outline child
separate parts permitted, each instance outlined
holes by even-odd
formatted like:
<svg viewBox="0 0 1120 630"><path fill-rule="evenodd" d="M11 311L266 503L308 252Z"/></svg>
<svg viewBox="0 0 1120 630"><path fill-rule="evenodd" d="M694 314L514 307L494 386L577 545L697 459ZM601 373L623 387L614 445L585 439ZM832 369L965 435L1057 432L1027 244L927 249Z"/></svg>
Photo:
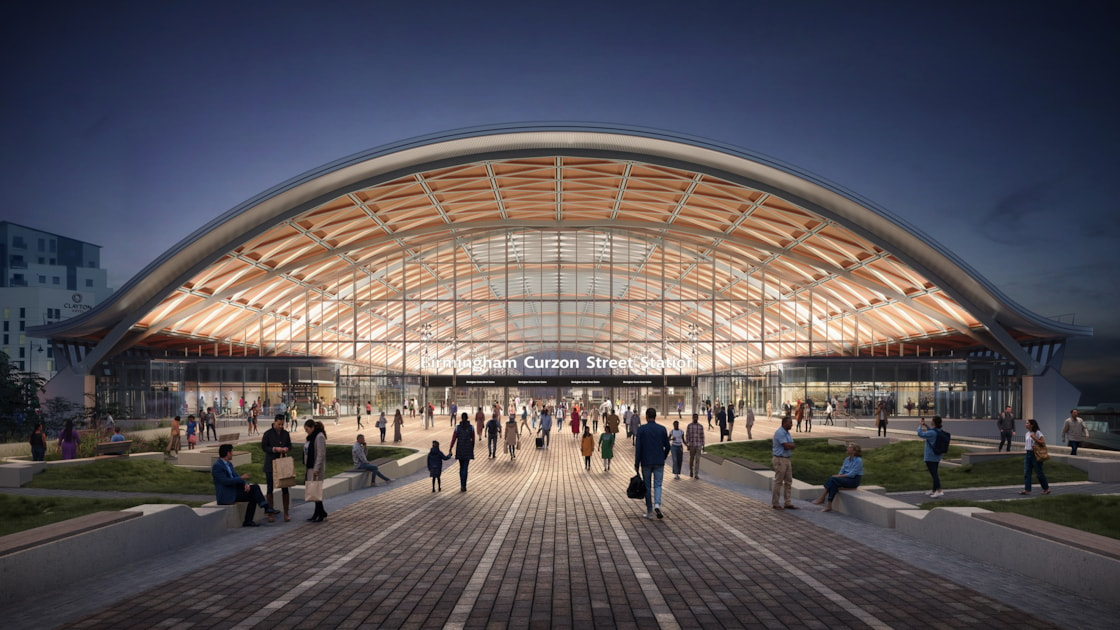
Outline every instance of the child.
<svg viewBox="0 0 1120 630"><path fill-rule="evenodd" d="M198 430L198 424L193 415L188 417L188 421L186 425L186 429L188 446L188 450L193 450L198 441L197 428Z"/></svg>
<svg viewBox="0 0 1120 630"><path fill-rule="evenodd" d="M604 472L609 471L611 459L613 458L613 447L615 438L615 434L608 430L601 434L599 441L599 448L603 463L603 468Z"/></svg>
<svg viewBox="0 0 1120 630"><path fill-rule="evenodd" d="M438 487L441 492L441 484L442 462L451 459L452 455L450 453L446 455L442 454L438 441L433 441L432 446L427 459L427 465L432 481L432 492L436 492Z"/></svg>
<svg viewBox="0 0 1120 630"><path fill-rule="evenodd" d="M590 463L591 457L595 450L595 441L588 426L583 427L583 433L581 439L581 452L584 457L585 470L590 471Z"/></svg>

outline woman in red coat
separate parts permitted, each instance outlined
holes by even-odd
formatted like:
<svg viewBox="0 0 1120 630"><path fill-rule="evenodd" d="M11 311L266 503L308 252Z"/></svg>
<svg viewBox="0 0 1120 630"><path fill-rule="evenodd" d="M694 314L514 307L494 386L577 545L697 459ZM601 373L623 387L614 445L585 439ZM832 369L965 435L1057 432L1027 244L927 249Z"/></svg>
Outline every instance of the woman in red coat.
<svg viewBox="0 0 1120 630"><path fill-rule="evenodd" d="M578 438L580 433L580 413L578 407L573 407L571 414L571 427L574 437Z"/></svg>

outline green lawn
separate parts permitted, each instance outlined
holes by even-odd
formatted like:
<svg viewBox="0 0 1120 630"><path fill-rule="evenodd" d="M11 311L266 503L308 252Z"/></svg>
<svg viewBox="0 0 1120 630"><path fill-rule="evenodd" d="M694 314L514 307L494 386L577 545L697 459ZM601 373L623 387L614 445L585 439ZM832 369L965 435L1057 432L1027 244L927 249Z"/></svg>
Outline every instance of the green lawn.
<svg viewBox="0 0 1120 630"><path fill-rule="evenodd" d="M931 487L929 474L923 461L924 441L911 440L899 442L864 452L864 484L882 486L889 492L927 490ZM973 465L955 467L942 465L939 472L943 488L948 489L1021 484L1023 476L1023 461L1021 456ZM796 479L812 484L823 484L828 477L838 472L845 456L845 446L829 445L826 438L796 439L797 447L792 457L793 473ZM768 466L771 460L771 443L769 439L711 445L705 448L706 452L725 457L739 457ZM1087 480L1087 473L1071 466L1051 461L1045 464L1045 471L1050 483ZM951 445L947 459L959 459L962 448Z"/></svg>
<svg viewBox="0 0 1120 630"><path fill-rule="evenodd" d="M995 512L1012 512L1046 521L1113 538L1120 539L1120 496L1071 495L1039 496L1031 499L1000 501L968 501L952 499L943 499L922 504L921 509L932 509L936 507L978 507Z"/></svg>
<svg viewBox="0 0 1120 630"><path fill-rule="evenodd" d="M209 471L194 471L183 469L162 461L120 458L106 460L78 466L53 467L35 476L26 487L83 490L113 490L162 494L214 494L214 487ZM353 469L350 446L327 445L326 473L328 477ZM254 459L250 465L239 467L239 473L250 473L253 483L263 483L263 451L255 445L247 444L234 449L248 451ZM371 461L384 457L398 459L414 452L410 449L391 447L370 447L368 456ZM297 460L297 477L302 476L302 445L293 446L292 455Z"/></svg>
<svg viewBox="0 0 1120 630"><path fill-rule="evenodd" d="M181 503L166 500L156 497L141 497L125 499L94 499L67 497L28 497L0 494L0 513L4 514L4 518L0 520L0 535L6 535L100 511L117 511L143 504L164 503ZM201 506L202 502L184 502L194 508Z"/></svg>

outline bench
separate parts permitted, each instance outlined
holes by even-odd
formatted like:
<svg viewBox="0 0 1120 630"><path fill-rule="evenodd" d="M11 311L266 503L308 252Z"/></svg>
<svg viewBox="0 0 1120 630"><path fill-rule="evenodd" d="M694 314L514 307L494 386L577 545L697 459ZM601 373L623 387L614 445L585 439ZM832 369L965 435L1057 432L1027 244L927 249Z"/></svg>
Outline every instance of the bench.
<svg viewBox="0 0 1120 630"><path fill-rule="evenodd" d="M15 533L0 537L0 556L4 556L35 547L142 516L141 512L109 511L97 512Z"/></svg>
<svg viewBox="0 0 1120 630"><path fill-rule="evenodd" d="M750 470L772 470L771 466L758 463L753 461L738 457L731 457L725 459Z"/></svg>
<svg viewBox="0 0 1120 630"><path fill-rule="evenodd" d="M872 486L865 488L859 488L838 492L833 502L833 510L882 527L891 529L895 528L896 512L904 510L918 510L916 506L873 492L878 487Z"/></svg>
<svg viewBox="0 0 1120 630"><path fill-rule="evenodd" d="M973 518L997 524L1041 538L1087 550L1120 561L1120 540L1015 513L1007 512L985 512L972 514Z"/></svg>
<svg viewBox="0 0 1120 630"><path fill-rule="evenodd" d="M132 443L129 439L124 441L98 443L95 447L95 456L106 456L110 455L121 456L128 456Z"/></svg>
<svg viewBox="0 0 1120 630"><path fill-rule="evenodd" d="M233 443L237 441L240 436L240 432L228 432L226 433L219 433L217 436L217 441L220 443Z"/></svg>

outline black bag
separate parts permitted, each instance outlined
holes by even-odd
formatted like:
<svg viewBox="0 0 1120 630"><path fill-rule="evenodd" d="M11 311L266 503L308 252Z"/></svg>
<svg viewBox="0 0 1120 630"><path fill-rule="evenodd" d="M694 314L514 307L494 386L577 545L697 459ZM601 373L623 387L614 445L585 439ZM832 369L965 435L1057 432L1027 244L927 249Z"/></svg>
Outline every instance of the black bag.
<svg viewBox="0 0 1120 630"><path fill-rule="evenodd" d="M544 442L544 441L543 437L537 437L536 436L535 441L536 448L543 448Z"/></svg>
<svg viewBox="0 0 1120 630"><path fill-rule="evenodd" d="M951 434L943 429L936 429L937 434L934 441L931 446L931 450L936 454L941 455L947 453L951 439Z"/></svg>
<svg viewBox="0 0 1120 630"><path fill-rule="evenodd" d="M640 500L645 498L646 494L646 486L641 476L635 475L630 480L626 493L628 498Z"/></svg>

